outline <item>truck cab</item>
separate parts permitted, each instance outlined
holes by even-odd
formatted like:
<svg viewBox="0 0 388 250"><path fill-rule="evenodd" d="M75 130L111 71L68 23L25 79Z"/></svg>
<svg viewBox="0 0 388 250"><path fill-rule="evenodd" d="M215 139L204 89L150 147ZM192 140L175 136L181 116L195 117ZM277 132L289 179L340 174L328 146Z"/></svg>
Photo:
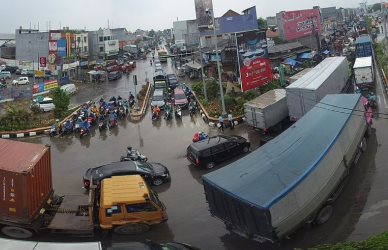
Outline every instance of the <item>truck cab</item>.
<svg viewBox="0 0 388 250"><path fill-rule="evenodd" d="M113 229L116 233L123 234L133 234L148 231L150 225L156 224L167 221L167 216L164 204L159 200L157 194L148 187L142 177L138 175L131 176L116 176L102 180L99 201L100 199L99 214L99 227L104 230L109 230Z"/></svg>

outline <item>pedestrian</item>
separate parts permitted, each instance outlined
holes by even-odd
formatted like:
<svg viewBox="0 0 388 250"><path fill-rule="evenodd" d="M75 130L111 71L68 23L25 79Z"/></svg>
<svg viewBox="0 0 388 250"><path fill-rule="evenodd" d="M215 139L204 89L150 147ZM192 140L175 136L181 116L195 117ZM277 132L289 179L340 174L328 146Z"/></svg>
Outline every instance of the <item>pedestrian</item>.
<svg viewBox="0 0 388 250"><path fill-rule="evenodd" d="M219 129L222 131L224 131L224 119L222 115L220 115L219 118L219 125L220 125Z"/></svg>
<svg viewBox="0 0 388 250"><path fill-rule="evenodd" d="M231 129L235 128L234 127L234 125L233 118L231 112L228 114L228 120L230 128Z"/></svg>

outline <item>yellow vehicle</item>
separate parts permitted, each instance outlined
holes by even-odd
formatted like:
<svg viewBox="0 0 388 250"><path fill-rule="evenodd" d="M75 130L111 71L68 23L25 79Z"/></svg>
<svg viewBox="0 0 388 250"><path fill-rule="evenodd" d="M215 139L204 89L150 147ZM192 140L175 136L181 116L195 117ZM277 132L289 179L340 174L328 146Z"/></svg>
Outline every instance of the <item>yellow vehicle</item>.
<svg viewBox="0 0 388 250"><path fill-rule="evenodd" d="M167 62L168 54L167 50L163 48L160 49L156 52L158 52L158 56L161 63L166 62Z"/></svg>

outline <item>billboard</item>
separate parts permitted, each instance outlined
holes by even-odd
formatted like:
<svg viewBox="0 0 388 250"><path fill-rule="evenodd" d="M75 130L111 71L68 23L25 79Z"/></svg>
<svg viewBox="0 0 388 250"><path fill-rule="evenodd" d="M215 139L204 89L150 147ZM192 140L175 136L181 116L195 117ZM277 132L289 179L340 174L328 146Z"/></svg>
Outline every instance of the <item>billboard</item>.
<svg viewBox="0 0 388 250"><path fill-rule="evenodd" d="M59 39L57 42L57 56L60 57L64 58L68 55L66 53L67 51L67 46L66 48L67 44L66 39Z"/></svg>
<svg viewBox="0 0 388 250"><path fill-rule="evenodd" d="M57 50L57 41L49 41L49 51L56 52Z"/></svg>
<svg viewBox="0 0 388 250"><path fill-rule="evenodd" d="M245 91L262 86L272 80L272 73L268 57L268 53L266 37L266 31L254 30L252 31L244 32L236 34L237 48L238 57L240 69L241 87L242 91Z"/></svg>
<svg viewBox="0 0 388 250"><path fill-rule="evenodd" d="M256 7L252 7L244 11L244 15L222 17L218 18L218 22L220 29L221 33L233 33L259 29L258 28L258 24L257 20Z"/></svg>
<svg viewBox="0 0 388 250"><path fill-rule="evenodd" d="M213 12L213 7L212 0L195 0L196 19L197 19L198 24L198 28L200 32L204 31L209 30L208 26L211 25L213 25L212 15L208 15L210 14L206 11L208 10L212 10Z"/></svg>
<svg viewBox="0 0 388 250"><path fill-rule="evenodd" d="M310 10L289 11L281 13L282 23L283 23L284 37L285 40L292 40L300 38L311 34L314 29L320 33L321 31L321 27L320 14L319 10L315 9L308 9Z"/></svg>

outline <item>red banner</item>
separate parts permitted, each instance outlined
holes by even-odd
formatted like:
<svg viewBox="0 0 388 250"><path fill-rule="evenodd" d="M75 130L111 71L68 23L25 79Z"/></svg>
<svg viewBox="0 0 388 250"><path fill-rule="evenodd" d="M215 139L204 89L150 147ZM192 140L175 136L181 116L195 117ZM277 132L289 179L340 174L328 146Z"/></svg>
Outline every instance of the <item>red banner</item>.
<svg viewBox="0 0 388 250"><path fill-rule="evenodd" d="M46 57L40 57L40 59L39 57L40 67L46 67Z"/></svg>
<svg viewBox="0 0 388 250"><path fill-rule="evenodd" d="M252 89L262 86L271 81L272 81L272 73L268 57L268 53L266 35L265 31L254 30L252 31L244 32L236 34L237 43L238 47L237 51L239 59L240 71L241 83L241 87L242 91L246 91Z"/></svg>
<svg viewBox="0 0 388 250"><path fill-rule="evenodd" d="M311 9L307 10L292 11L282 12L282 20L284 32L284 37L286 41L297 39L311 34L314 29L319 33L321 32L321 28L320 15L319 10L315 9Z"/></svg>

